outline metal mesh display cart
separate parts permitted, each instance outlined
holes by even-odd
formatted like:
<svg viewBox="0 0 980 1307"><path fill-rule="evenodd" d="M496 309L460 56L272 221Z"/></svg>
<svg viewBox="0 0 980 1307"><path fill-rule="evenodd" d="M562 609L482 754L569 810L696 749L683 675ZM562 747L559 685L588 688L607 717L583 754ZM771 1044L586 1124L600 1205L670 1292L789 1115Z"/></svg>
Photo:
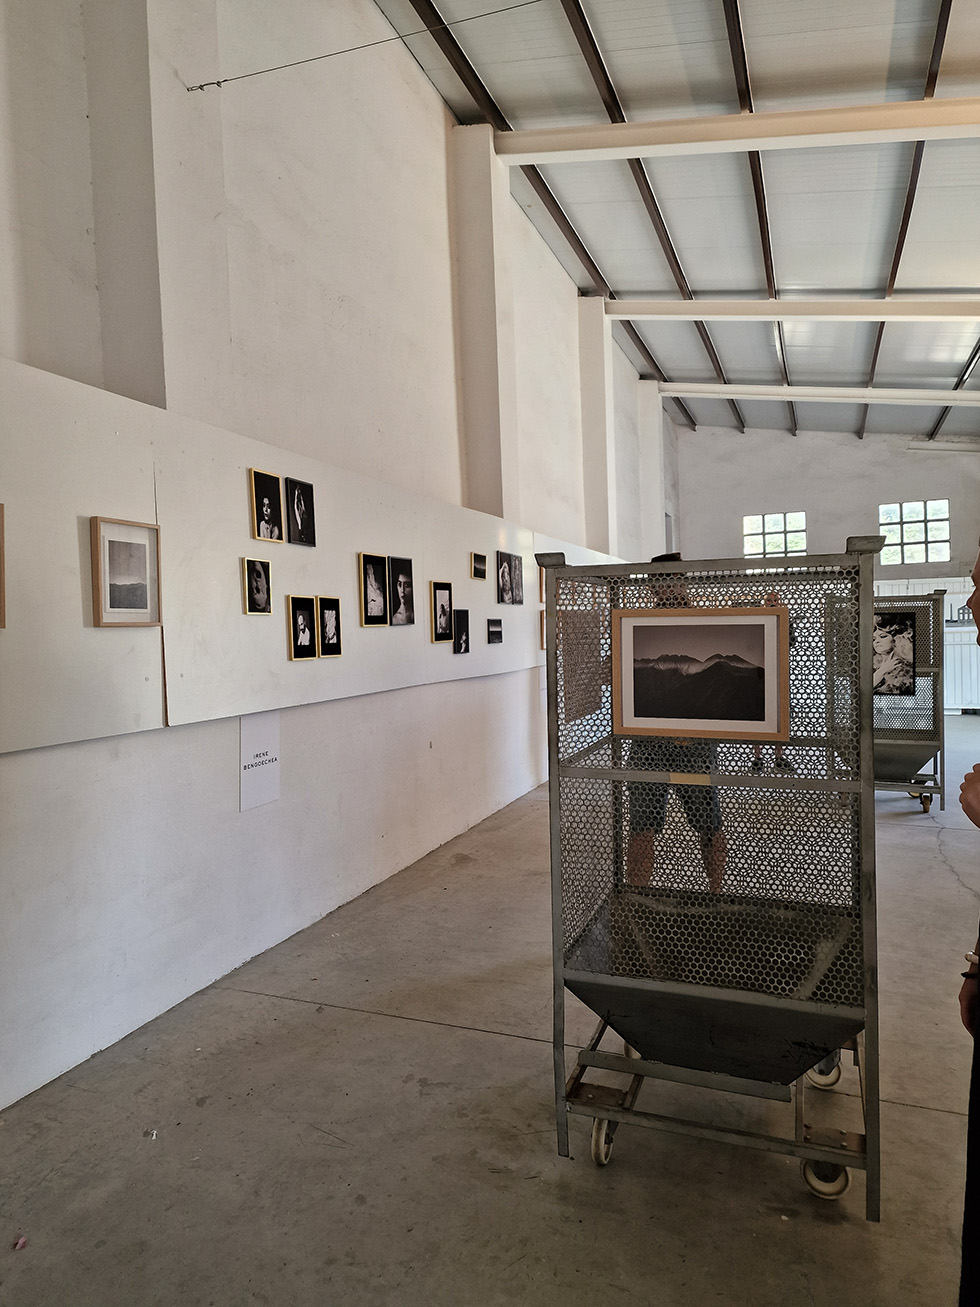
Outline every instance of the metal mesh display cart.
<svg viewBox="0 0 980 1307"><path fill-rule="evenodd" d="M852 1168L865 1169L867 1219L879 1220L880 1198L872 740L870 690L872 565L881 537L853 538L842 555L793 557L783 569L751 568L744 559L593 567L565 567L563 555L538 555L546 568L551 836L554 944L554 1067L559 1154L569 1155L568 1114L593 1117L592 1156L599 1165L608 1161L614 1131L623 1122L797 1156L810 1189L827 1198L842 1194ZM676 605L679 583L687 610L762 607L775 589L792 622L787 739L781 746L738 739L631 738L613 730L613 630L624 611L652 611ZM636 1101L646 1081L669 1080L794 1105L792 1129L759 1132L638 1109ZM836 1084L842 1048L852 1054L860 1075L863 1130L829 1128L805 1107L807 1087ZM565 992L573 993L599 1017L595 1033L568 1074L565 1044ZM640 877L633 861L640 835L646 860ZM601 1046L606 1033L621 1040L613 1052ZM628 1076L626 1088L611 1083L610 1071Z"/></svg>
<svg viewBox="0 0 980 1307"><path fill-rule="evenodd" d="M874 768L876 790L904 791L920 802L924 811L928 813L934 796L938 795L941 810L945 808L944 765L944 610L945 590L936 590L930 594L874 598L874 614L883 618L911 616L914 633L914 691L910 694L873 694Z"/></svg>

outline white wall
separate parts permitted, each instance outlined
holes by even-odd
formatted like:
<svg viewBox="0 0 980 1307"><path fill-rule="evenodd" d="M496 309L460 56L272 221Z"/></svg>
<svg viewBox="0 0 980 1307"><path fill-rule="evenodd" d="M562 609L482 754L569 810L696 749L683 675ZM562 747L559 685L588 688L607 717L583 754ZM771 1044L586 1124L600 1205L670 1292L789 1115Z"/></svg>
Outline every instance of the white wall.
<svg viewBox="0 0 980 1307"><path fill-rule="evenodd" d="M861 441L845 433L806 432L795 438L785 433L749 430L744 433L703 427L695 432L679 431L677 439L682 540L686 558L732 557L742 555L742 515L791 510L807 512L808 550L813 553L842 553L848 536L878 534L878 505L909 499L949 498L951 511L952 563L875 568L880 578L959 575L972 569L980 525L980 454L909 449L909 437L872 434Z"/></svg>
<svg viewBox="0 0 980 1307"><path fill-rule="evenodd" d="M217 595L225 621L236 616L247 495L230 539L224 501L212 516L208 500L244 469L248 444L260 440L286 475L315 464L326 502L357 477L441 504L431 552L453 566L474 520L464 511L446 111L413 60L399 44L193 94L187 85L391 34L370 0L276 4L147 0L147 24L128 28L132 59L148 62L151 129L126 138L156 215L157 240L123 252L103 226L97 255L117 270L136 252L148 292L121 306L100 305L96 264L92 188L119 181L105 152L124 144L103 133L93 171L84 116L101 89L98 61L87 69L78 0L10 0L0 81L0 166L9 185L0 200L0 355L54 375L15 382L18 406L75 380L51 408L32 410L42 436L33 453L9 406L0 429L0 502L6 505L8 614L0 640L20 720L53 740L66 716L107 736L0 755L0 1105L23 1094L518 796L544 778L544 711L539 650L505 643L499 673L281 708L282 799L239 815L237 717L147 730L161 715L160 631L101 631L88 626L87 517L94 514L162 521L164 594L178 595L168 672L214 657L212 634L194 606ZM504 545L581 540L583 498L575 291L515 205L510 234L518 334L521 521L489 525ZM121 322L143 299L145 340L158 333L166 407L138 409L103 386L102 336L122 353ZM359 548L396 552L384 515L397 497L382 491L360 517L361 539L337 536L329 552L292 550L295 575L317 593L335 593ZM630 374L616 363L624 391L621 493L634 494ZM534 627L536 579L527 567L525 613L508 619ZM283 622L269 668L281 684L287 670ZM205 695L186 715L234 708ZM633 532L639 511L628 502L619 506ZM221 590L219 562L234 565ZM42 616L54 633L38 643Z"/></svg>

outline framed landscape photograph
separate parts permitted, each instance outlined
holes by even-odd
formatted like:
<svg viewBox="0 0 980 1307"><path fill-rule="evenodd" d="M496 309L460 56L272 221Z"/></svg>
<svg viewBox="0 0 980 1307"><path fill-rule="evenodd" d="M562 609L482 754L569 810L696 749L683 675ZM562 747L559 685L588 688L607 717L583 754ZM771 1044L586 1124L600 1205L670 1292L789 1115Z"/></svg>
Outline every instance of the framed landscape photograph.
<svg viewBox="0 0 980 1307"><path fill-rule="evenodd" d="M152 626L161 624L159 549L159 528L152 524L98 517L90 519L93 608L93 619L96 626Z"/></svg>
<svg viewBox="0 0 980 1307"><path fill-rule="evenodd" d="M286 499L287 538L290 543L314 546L316 542L314 512L314 494L312 484L286 477L285 481Z"/></svg>
<svg viewBox="0 0 980 1307"><path fill-rule="evenodd" d="M452 618L453 640L453 654L468 654L470 650L469 619L469 610L453 610Z"/></svg>
<svg viewBox="0 0 980 1307"><path fill-rule="evenodd" d="M503 640L502 625L502 619L496 618L491 619L487 619L487 640L488 644L502 644Z"/></svg>
<svg viewBox="0 0 980 1307"><path fill-rule="evenodd" d="M319 657L336 657L341 655L342 649L340 611L340 598L317 596L317 644Z"/></svg>
<svg viewBox="0 0 980 1307"><path fill-rule="evenodd" d="M432 642L441 643L453 643L453 622L452 587L451 583L434 581L430 583L431 591Z"/></svg>
<svg viewBox="0 0 980 1307"><path fill-rule="evenodd" d="M390 620L390 626L408 626L415 624L413 573L413 564L411 559L392 557L388 557Z"/></svg>
<svg viewBox="0 0 980 1307"><path fill-rule="evenodd" d="M915 680L915 610L876 611L873 616L873 695L914 696L916 691Z"/></svg>
<svg viewBox="0 0 980 1307"><path fill-rule="evenodd" d="M242 570L244 605L245 615L272 615L271 591L271 574L270 563L265 560L242 558Z"/></svg>
<svg viewBox="0 0 980 1307"><path fill-rule="evenodd" d="M251 508L251 529L253 538L283 542L283 522L281 484L279 476L256 469L249 469L249 477Z"/></svg>
<svg viewBox="0 0 980 1307"><path fill-rule="evenodd" d="M487 558L486 554L476 553L471 553L471 577L474 579L485 580L487 573Z"/></svg>
<svg viewBox="0 0 980 1307"><path fill-rule="evenodd" d="M613 732L622 735L652 735L728 739L787 740L789 721L789 609L775 606L706 609L613 610Z"/></svg>
<svg viewBox="0 0 980 1307"><path fill-rule="evenodd" d="M389 620L387 556L361 553L357 556L359 561L360 616L361 626L388 626Z"/></svg>
<svg viewBox="0 0 980 1307"><path fill-rule="evenodd" d="M291 660L313 659L317 658L316 615L316 600L311 596L299 596L289 595L288 600L289 628L289 656Z"/></svg>

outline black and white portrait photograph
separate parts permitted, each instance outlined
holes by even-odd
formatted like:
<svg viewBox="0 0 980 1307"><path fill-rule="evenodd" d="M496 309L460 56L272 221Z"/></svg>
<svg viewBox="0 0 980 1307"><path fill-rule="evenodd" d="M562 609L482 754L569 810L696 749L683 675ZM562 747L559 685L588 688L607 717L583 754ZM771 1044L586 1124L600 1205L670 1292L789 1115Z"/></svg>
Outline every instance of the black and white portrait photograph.
<svg viewBox="0 0 980 1307"><path fill-rule="evenodd" d="M728 738L783 739L788 729L788 611L784 608L725 608L692 610L624 610L613 613L614 732L624 734L652 734Z"/></svg>
<svg viewBox="0 0 980 1307"><path fill-rule="evenodd" d="M312 484L286 477L285 481L287 520L287 538L290 543L315 546L316 540L315 532L313 488Z"/></svg>
<svg viewBox="0 0 980 1307"><path fill-rule="evenodd" d="M389 557L388 562L390 613L390 626L414 626L415 620L412 559Z"/></svg>
<svg viewBox="0 0 980 1307"><path fill-rule="evenodd" d="M466 654L470 652L469 613L468 609L455 609L452 615L453 643L453 654Z"/></svg>
<svg viewBox="0 0 980 1307"><path fill-rule="evenodd" d="M387 556L361 553L359 557L360 615L361 626L388 626L389 617Z"/></svg>
<svg viewBox="0 0 980 1307"><path fill-rule="evenodd" d="M915 692L915 613L911 610L874 612L873 621L873 694L880 695L914 696Z"/></svg>
<svg viewBox="0 0 980 1307"><path fill-rule="evenodd" d="M313 596L296 596L290 595L288 599L290 631L289 656L291 660L312 659L317 658L317 640L315 623L316 617L316 602Z"/></svg>
<svg viewBox="0 0 980 1307"><path fill-rule="evenodd" d="M486 554L472 552L471 555L471 578L485 581L487 574L487 558Z"/></svg>
<svg viewBox="0 0 980 1307"><path fill-rule="evenodd" d="M336 657L341 655L342 649L340 611L340 598L317 596L317 623L318 657Z"/></svg>
<svg viewBox="0 0 980 1307"><path fill-rule="evenodd" d="M95 517L90 519L93 609L93 618L95 626L126 625L158 625L160 621L159 552L159 528L154 524Z"/></svg>
<svg viewBox="0 0 980 1307"><path fill-rule="evenodd" d="M265 560L244 558L242 560L245 615L268 615L272 613L271 592L271 574L270 563Z"/></svg>
<svg viewBox="0 0 980 1307"><path fill-rule="evenodd" d="M500 644L503 642L502 623L502 619L497 618L493 619L487 619L487 640L488 644Z"/></svg>
<svg viewBox="0 0 980 1307"><path fill-rule="evenodd" d="M453 622L452 583L432 581L431 587L432 641L438 643L451 643L453 639Z"/></svg>
<svg viewBox="0 0 980 1307"><path fill-rule="evenodd" d="M523 556L501 551L496 552L497 571L497 601L502 604L523 604Z"/></svg>
<svg viewBox="0 0 980 1307"><path fill-rule="evenodd" d="M249 478L251 501L251 525L253 538L281 542L283 538L283 523L281 482L279 476L256 469L249 469Z"/></svg>

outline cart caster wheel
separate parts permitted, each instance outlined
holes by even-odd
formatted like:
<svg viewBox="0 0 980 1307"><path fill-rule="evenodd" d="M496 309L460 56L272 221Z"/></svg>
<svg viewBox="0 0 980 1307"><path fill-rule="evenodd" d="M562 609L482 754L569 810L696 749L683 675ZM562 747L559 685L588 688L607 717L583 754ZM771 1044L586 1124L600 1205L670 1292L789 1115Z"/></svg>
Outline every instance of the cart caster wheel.
<svg viewBox="0 0 980 1307"><path fill-rule="evenodd" d="M836 1200L843 1196L850 1186L850 1171L845 1167L831 1163L804 1159L801 1163L801 1174L806 1185L815 1196L828 1200Z"/></svg>
<svg viewBox="0 0 980 1307"><path fill-rule="evenodd" d="M919 795L920 801L924 813L929 813L931 807L932 795Z"/></svg>
<svg viewBox="0 0 980 1307"><path fill-rule="evenodd" d="M613 1135L610 1122L606 1119L600 1118L595 1118L591 1138L591 1156L595 1164L599 1166L606 1166L610 1162L613 1143Z"/></svg>
<svg viewBox="0 0 980 1307"><path fill-rule="evenodd" d="M823 1089L829 1089L836 1085L841 1078L842 1073L839 1050L836 1054L832 1054L814 1067L806 1071L805 1076L809 1083L816 1087Z"/></svg>

